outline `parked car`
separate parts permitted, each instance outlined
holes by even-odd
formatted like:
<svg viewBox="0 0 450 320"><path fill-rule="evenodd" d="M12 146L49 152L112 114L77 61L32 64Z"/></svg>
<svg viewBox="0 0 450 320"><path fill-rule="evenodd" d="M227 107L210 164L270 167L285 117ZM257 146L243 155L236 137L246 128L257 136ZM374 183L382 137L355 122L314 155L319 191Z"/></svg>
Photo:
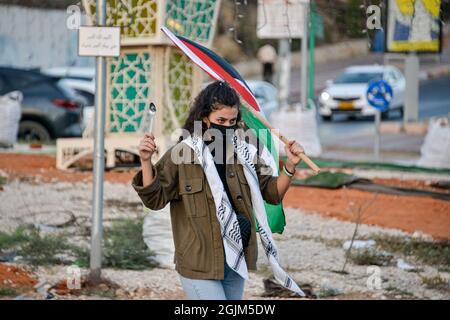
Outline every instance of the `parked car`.
<svg viewBox="0 0 450 320"><path fill-rule="evenodd" d="M403 114L405 87L405 79L402 73L396 67L387 65L365 65L361 66L353 66L349 67L337 77L335 81L327 81L327 86L321 93L318 99L319 113L325 121L331 120L333 115L338 114L344 114L352 116L370 116L375 114L375 109L367 103L366 93L369 81L376 79L384 79L392 86L393 92L393 98L390 104L389 109L381 114L385 118L388 116L390 111L396 110Z"/></svg>
<svg viewBox="0 0 450 320"><path fill-rule="evenodd" d="M68 79L64 78L60 82L69 87L75 91L79 95L86 99L86 104L83 110L83 130L88 126L94 114L95 106L95 80L88 81L84 80Z"/></svg>
<svg viewBox="0 0 450 320"><path fill-rule="evenodd" d="M35 70L29 70L6 67L0 67L0 95L16 90L23 93L22 111L18 134L19 138L27 140L44 141L61 137L77 137L82 135L82 118L84 105L86 104L86 99L77 94L70 88L62 83L60 78L45 75Z"/></svg>
<svg viewBox="0 0 450 320"><path fill-rule="evenodd" d="M88 126L93 116L95 108L95 68L87 67L54 67L56 68L43 69L42 72L48 75L59 77L63 84L73 89L78 94L84 97L87 101L86 105L83 110L83 131Z"/></svg>

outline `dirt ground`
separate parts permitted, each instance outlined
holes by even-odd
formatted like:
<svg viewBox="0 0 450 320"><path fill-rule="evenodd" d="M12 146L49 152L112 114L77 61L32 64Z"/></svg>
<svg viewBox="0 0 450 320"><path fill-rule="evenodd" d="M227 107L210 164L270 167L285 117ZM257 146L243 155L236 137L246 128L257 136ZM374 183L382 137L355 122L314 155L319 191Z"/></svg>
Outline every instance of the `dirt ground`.
<svg viewBox="0 0 450 320"><path fill-rule="evenodd" d="M7 154L0 154L0 169L6 172L12 180L18 179L21 180L33 180L38 179L43 182L52 182L56 181L71 182L76 182L81 181L88 182L92 181L92 172L88 171L83 171L72 169L66 171L58 170L56 167L56 159L54 156L46 155ZM105 171L105 180L114 183L129 183L137 169L124 172L116 171Z"/></svg>
<svg viewBox="0 0 450 320"><path fill-rule="evenodd" d="M450 239L450 202L425 197L405 196L399 196L383 194L379 194L376 199L363 215L361 222L365 224L370 224L390 228L396 228L411 233L418 231L430 235L436 239ZM303 208L306 212L310 211L319 213L322 215L350 221L355 221L356 217L356 208L362 204L366 205L375 197L374 193L357 190L345 189L332 190L315 188L301 187L291 187L287 193L283 202L286 207Z"/></svg>
<svg viewBox="0 0 450 320"><path fill-rule="evenodd" d="M365 224L371 224L391 228L396 228L411 233L418 231L432 236L437 239L450 239L450 202L427 197L401 196L379 194L376 200L364 213L361 221ZM362 205L367 205L375 197L374 193L359 190L343 189L333 190L304 187L290 187L283 204L287 207L301 208L308 212L315 212L324 216L353 221L356 217L356 208ZM9 179L50 182L63 181L68 182L83 181L88 182L92 180L92 172L87 171L81 172L75 170L67 171L57 170L55 166L56 161L54 156L44 155L0 154L0 169L4 171L9 175ZM413 188L438 191L422 181L391 179L373 179L377 183L392 186ZM117 183L129 183L137 169L126 171L109 171L105 173L106 181Z"/></svg>
<svg viewBox="0 0 450 320"><path fill-rule="evenodd" d="M28 272L14 265L10 264L4 264L0 263L0 288L9 288L22 291L27 291L32 290L35 285L39 282Z"/></svg>

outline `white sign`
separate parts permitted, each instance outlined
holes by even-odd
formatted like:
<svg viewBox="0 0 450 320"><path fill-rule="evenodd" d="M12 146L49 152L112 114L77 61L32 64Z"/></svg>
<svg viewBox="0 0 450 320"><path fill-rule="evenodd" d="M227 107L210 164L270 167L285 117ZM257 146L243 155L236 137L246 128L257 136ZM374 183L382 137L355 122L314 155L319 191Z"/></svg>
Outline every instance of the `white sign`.
<svg viewBox="0 0 450 320"><path fill-rule="evenodd" d="M309 5L309 0L258 0L257 25L257 35L259 39L265 39L302 38L304 33L304 22L303 24L304 11Z"/></svg>
<svg viewBox="0 0 450 320"><path fill-rule="evenodd" d="M84 26L79 28L78 47L78 54L81 56L120 56L120 27L86 27Z"/></svg>

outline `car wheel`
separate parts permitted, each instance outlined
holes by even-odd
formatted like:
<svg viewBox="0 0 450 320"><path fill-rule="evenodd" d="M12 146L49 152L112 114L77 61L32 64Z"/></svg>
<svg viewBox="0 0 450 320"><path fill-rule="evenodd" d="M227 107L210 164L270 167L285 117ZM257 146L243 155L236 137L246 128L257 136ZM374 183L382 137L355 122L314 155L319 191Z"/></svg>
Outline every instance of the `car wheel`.
<svg viewBox="0 0 450 320"><path fill-rule="evenodd" d="M389 110L388 110L381 112L381 119L386 120L389 118Z"/></svg>
<svg viewBox="0 0 450 320"><path fill-rule="evenodd" d="M20 139L23 139L28 142L34 141L45 142L51 140L50 132L41 124L37 122L27 120L20 122L19 127L19 131L18 135Z"/></svg>
<svg viewBox="0 0 450 320"><path fill-rule="evenodd" d="M404 106L402 106L399 108L399 112L400 118L403 118L404 114Z"/></svg>
<svg viewBox="0 0 450 320"><path fill-rule="evenodd" d="M332 115L322 115L321 117L323 121L328 122L332 120Z"/></svg>

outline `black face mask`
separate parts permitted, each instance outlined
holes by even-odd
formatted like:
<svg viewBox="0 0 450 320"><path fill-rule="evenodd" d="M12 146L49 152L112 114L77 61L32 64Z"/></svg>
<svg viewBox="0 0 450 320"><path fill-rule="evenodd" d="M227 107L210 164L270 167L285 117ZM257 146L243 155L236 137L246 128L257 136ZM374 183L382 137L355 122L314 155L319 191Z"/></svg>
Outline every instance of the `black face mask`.
<svg viewBox="0 0 450 320"><path fill-rule="evenodd" d="M211 122L210 124L210 128L219 130L222 134L224 136L233 134L234 132L237 128L237 124L231 126L227 126L221 125L214 123Z"/></svg>

